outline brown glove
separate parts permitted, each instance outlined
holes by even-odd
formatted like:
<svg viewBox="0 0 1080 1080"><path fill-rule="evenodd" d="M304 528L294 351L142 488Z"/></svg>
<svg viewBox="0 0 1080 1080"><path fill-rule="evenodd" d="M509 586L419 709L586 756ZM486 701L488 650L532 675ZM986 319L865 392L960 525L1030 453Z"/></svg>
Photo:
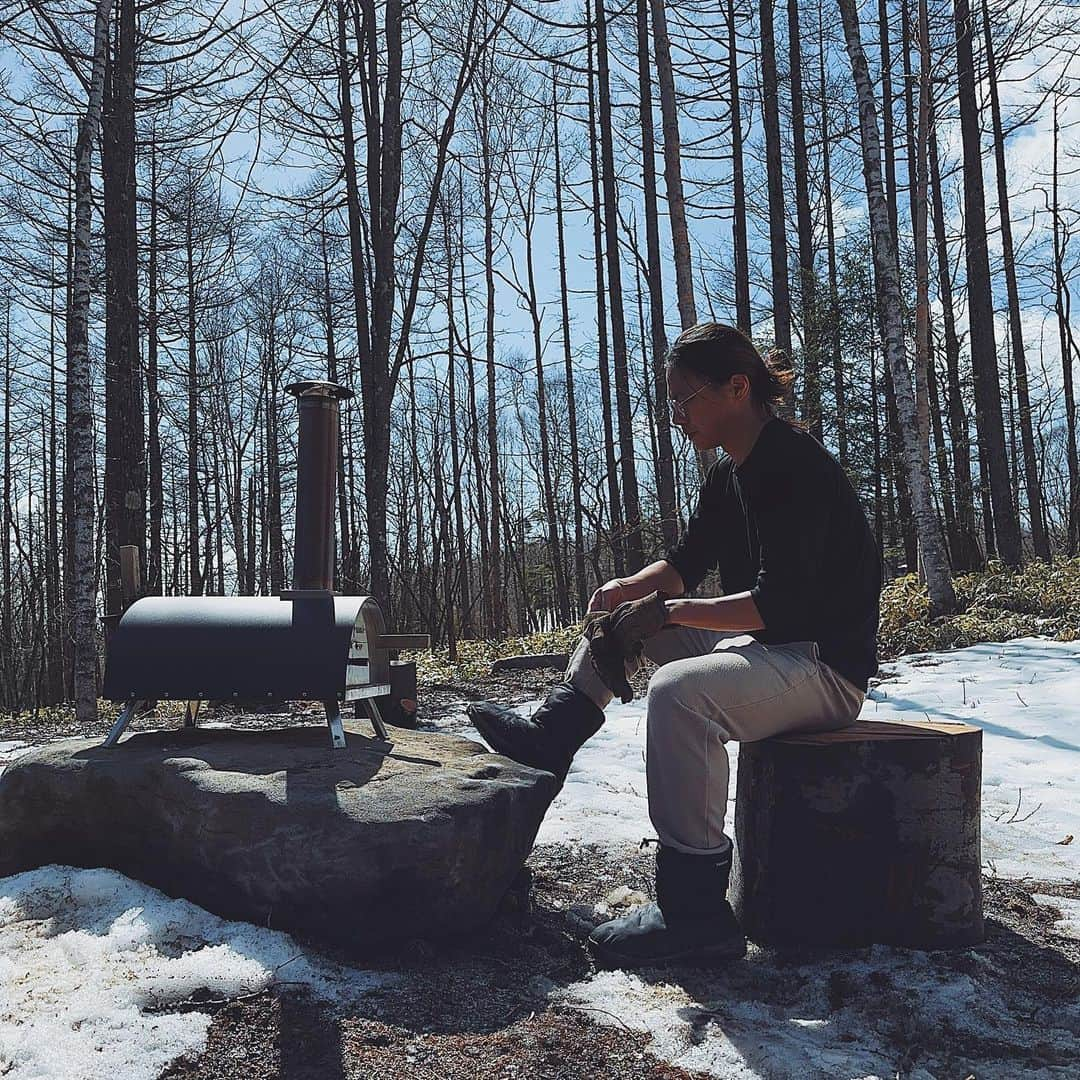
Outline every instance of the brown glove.
<svg viewBox="0 0 1080 1080"><path fill-rule="evenodd" d="M626 661L639 658L644 640L656 633L667 623L666 593L655 592L645 597L618 605L612 612L594 613L586 617L584 633L589 642L590 657L597 674L609 689L625 703L633 701L633 693L626 676Z"/></svg>

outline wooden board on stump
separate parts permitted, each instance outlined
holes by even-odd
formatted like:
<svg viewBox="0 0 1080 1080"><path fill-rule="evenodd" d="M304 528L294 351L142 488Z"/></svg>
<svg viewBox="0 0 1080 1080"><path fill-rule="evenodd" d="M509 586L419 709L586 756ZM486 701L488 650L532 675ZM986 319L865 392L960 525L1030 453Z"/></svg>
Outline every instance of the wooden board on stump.
<svg viewBox="0 0 1080 1080"><path fill-rule="evenodd" d="M732 901L747 937L762 944L862 945L880 943L922 948L963 947L983 940L980 837L981 729L965 724L859 722L841 731L787 735L739 746Z"/></svg>

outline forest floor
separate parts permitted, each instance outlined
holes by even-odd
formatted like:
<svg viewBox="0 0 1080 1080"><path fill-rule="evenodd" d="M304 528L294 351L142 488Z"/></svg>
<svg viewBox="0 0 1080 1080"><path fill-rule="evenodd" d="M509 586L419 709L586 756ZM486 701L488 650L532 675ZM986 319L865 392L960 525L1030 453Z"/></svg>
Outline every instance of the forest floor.
<svg viewBox="0 0 1080 1080"><path fill-rule="evenodd" d="M747 959L719 972L660 969L635 976L595 972L583 944L590 927L652 894L652 858L628 844L550 842L538 844L496 918L485 930L462 941L435 944L418 939L375 959L366 969L395 979L348 1008L284 981L263 992L221 998L204 991L168 1010L211 1014L204 1050L175 1059L161 1074L162 1080L338 1079L578 1078L799 1077L1007 1078L1068 1076L1080 1045L1080 940L1062 931L1062 920L1080 904L1080 884L989 876L984 879L987 936L984 944L964 950L921 953L879 947L855 950L766 950L751 946ZM557 671L515 671L421 685L420 726L463 732L465 703L481 696L513 705L542 697ZM41 714L37 727L23 714L18 730L5 727L3 738L32 744L89 733ZM322 720L319 711L294 709L291 715L214 717L246 728ZM642 693L648 673L640 673L635 690ZM0 1075L5 1075L3 1045L0 1037ZM135 728L162 723L146 717Z"/></svg>

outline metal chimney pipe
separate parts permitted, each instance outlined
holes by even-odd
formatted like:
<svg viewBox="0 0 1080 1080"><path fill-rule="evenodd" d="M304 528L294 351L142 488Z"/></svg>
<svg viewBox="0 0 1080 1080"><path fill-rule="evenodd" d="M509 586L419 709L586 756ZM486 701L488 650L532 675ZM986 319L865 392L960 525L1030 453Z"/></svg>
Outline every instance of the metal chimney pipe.
<svg viewBox="0 0 1080 1080"><path fill-rule="evenodd" d="M299 425L296 503L295 552L292 590L327 594L333 591L335 548L335 495L339 437L339 401L353 396L351 391L330 381L308 380L290 384L285 389L298 399Z"/></svg>

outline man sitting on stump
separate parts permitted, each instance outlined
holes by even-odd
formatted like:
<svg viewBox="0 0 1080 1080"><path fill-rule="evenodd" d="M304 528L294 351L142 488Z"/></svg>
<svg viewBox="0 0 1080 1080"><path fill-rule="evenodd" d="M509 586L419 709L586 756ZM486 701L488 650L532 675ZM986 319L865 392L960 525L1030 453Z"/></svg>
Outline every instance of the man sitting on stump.
<svg viewBox="0 0 1080 1080"><path fill-rule="evenodd" d="M573 654L565 676L531 718L485 701L470 705L469 718L495 751L565 779L575 752L602 726L605 706L617 693L625 703L633 699L628 679L640 666L642 654L659 666L648 685L646 776L650 816L659 838L656 868L656 902L596 927L588 942L599 963L621 967L683 961L715 963L745 955L745 940L726 898L733 846L723 831L729 784L726 742L759 740L787 732L832 730L854 723L877 665L876 644L881 576L878 547L855 492L839 463L814 437L774 415L793 376L778 350L763 359L746 335L736 328L707 322L684 331L671 348L665 366L672 421L699 451L719 447L726 452L709 468L688 526L662 560L598 588L590 602L584 637ZM706 598L685 597L716 567L724 595Z"/></svg>

